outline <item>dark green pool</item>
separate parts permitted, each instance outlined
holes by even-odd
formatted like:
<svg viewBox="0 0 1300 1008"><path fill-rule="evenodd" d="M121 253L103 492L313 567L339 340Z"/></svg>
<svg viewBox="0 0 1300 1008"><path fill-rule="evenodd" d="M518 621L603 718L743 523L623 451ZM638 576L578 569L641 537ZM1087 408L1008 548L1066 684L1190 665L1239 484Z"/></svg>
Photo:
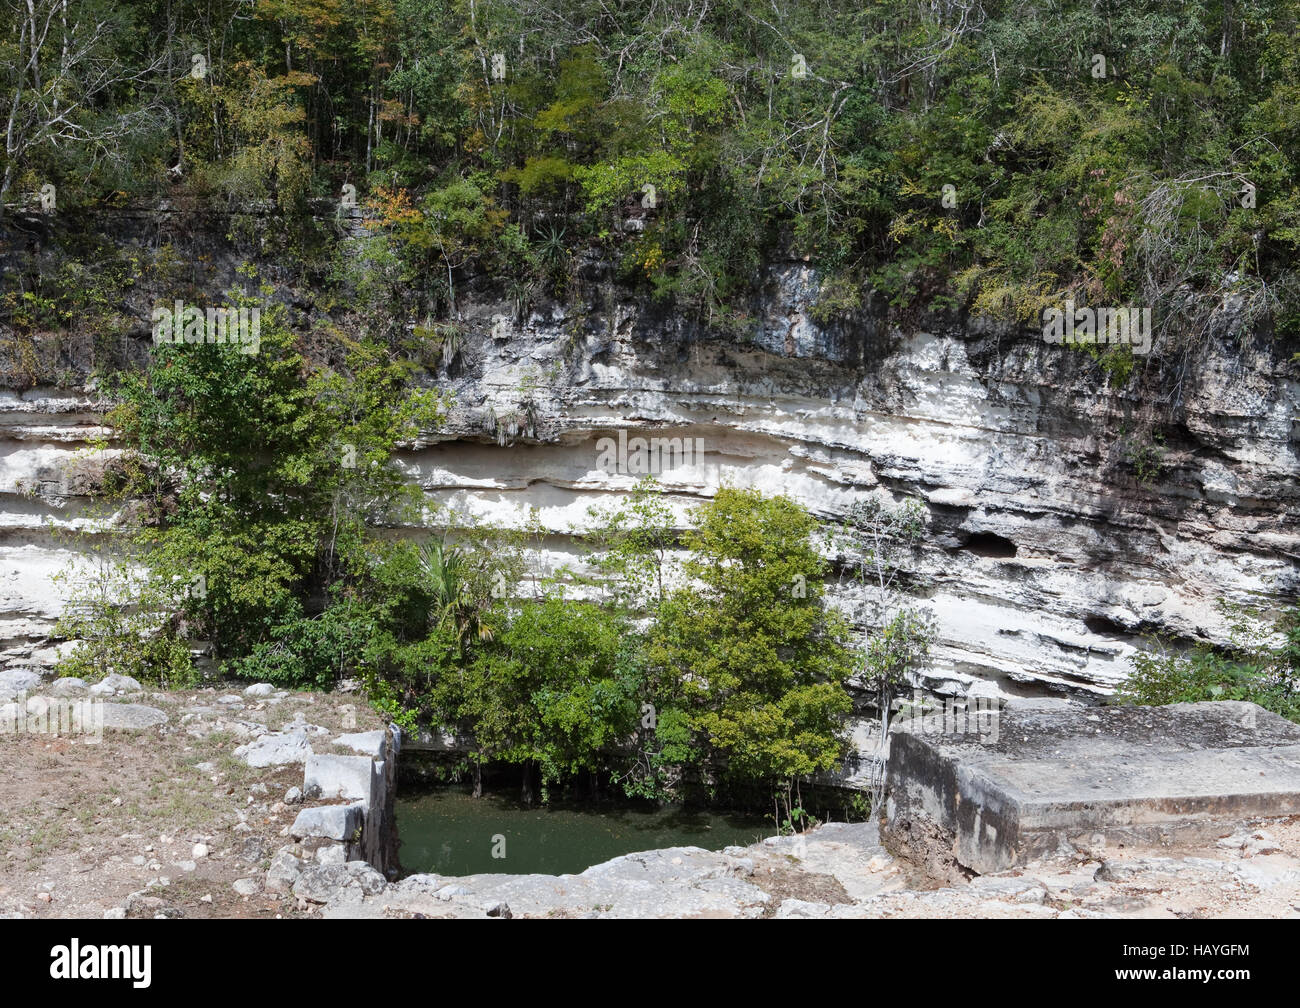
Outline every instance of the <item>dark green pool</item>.
<svg viewBox="0 0 1300 1008"><path fill-rule="evenodd" d="M572 874L625 853L676 846L696 846L716 851L730 845L747 845L775 832L770 821L757 817L676 808L652 809L556 804L528 809L511 800L491 795L476 799L456 789L445 789L398 801L396 809L402 867L408 872L456 876L484 873L529 874Z"/></svg>

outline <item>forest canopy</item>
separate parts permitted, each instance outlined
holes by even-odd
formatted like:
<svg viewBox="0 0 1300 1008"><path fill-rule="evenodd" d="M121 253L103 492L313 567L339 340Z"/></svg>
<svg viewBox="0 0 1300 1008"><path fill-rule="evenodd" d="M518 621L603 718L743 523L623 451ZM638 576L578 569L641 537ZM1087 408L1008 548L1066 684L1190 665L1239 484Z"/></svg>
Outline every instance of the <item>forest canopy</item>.
<svg viewBox="0 0 1300 1008"><path fill-rule="evenodd" d="M1300 329L1294 256L1300 237L1300 4L1293 0L1046 2L1042 0L819 0L204 0L5 0L0 6L0 119L6 136L0 202L20 206L53 185L62 209L182 192L224 209L264 207L305 222L313 200L357 200L403 285L421 284L435 314L454 315L458 271L479 266L502 278L518 302L570 293L579 257L590 251L615 264L620 280L698 311L712 323L745 328L759 264L786 255L815 261L823 279L818 311L828 319L861 309L869 291L902 309L960 308L1030 322L1048 303L1141 301L1188 333L1210 327Z"/></svg>

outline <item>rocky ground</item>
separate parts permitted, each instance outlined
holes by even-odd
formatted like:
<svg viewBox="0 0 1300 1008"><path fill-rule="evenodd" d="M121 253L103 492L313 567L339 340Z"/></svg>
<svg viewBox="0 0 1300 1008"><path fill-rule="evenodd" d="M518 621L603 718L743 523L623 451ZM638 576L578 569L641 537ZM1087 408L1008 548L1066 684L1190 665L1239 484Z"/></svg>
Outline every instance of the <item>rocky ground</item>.
<svg viewBox="0 0 1300 1008"><path fill-rule="evenodd" d="M1154 849L1108 847L1101 837L1014 871L944 885L883 850L873 824L827 824L808 834L715 852L683 847L626 855L572 876L488 875L454 878L418 874L392 883L362 862L338 863L338 848L294 836L306 753L353 752L337 740L382 727L366 706L347 694L292 693L266 687L149 693L119 676L96 688L111 713L103 736L0 733L0 917L356 917L371 918L776 917L1062 917L1300 917L1300 816L1249 825L1203 846Z"/></svg>
<svg viewBox="0 0 1300 1008"><path fill-rule="evenodd" d="M419 874L390 885L349 868L309 868L295 883L294 892L322 903L319 913L327 917L469 918L496 917L587 918L614 917L827 918L1300 918L1300 817L1272 821L1263 829L1245 828L1205 849L1079 849L1011 872L975 878L956 886L936 887L880 848L873 824L827 824L800 838L771 838L754 846L713 853L693 847L629 854L570 877L486 875L455 879Z"/></svg>
<svg viewBox="0 0 1300 1008"><path fill-rule="evenodd" d="M234 751L266 735L287 740L280 750L307 736L317 751L329 752L337 735L382 727L368 707L351 695L285 692L264 685L248 695L240 688L148 693L127 677L110 677L98 691L108 713L102 737L0 732L0 917L268 917L300 915L297 900L265 890L264 879L276 850L288 841L289 828L300 810L303 759L256 768ZM0 680L0 720L17 684ZM71 696L87 693L75 687L59 689Z"/></svg>

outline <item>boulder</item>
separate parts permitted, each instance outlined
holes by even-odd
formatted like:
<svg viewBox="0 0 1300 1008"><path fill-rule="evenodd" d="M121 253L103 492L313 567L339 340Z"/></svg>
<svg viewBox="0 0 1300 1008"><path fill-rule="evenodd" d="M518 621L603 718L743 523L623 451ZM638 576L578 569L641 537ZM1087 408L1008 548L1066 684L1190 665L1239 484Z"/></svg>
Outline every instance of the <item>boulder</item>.
<svg viewBox="0 0 1300 1008"><path fill-rule="evenodd" d="M55 666L75 651L83 642L79 640L68 640L49 647L32 650L29 660L35 665L49 668Z"/></svg>
<svg viewBox="0 0 1300 1008"><path fill-rule="evenodd" d="M360 802L346 805L322 806L302 809L289 830L294 839L318 837L344 842L352 841L364 822L364 807Z"/></svg>
<svg viewBox="0 0 1300 1008"><path fill-rule="evenodd" d="M335 898L352 883L352 878L344 865L335 864L331 865L307 865L291 888L294 895L309 902L325 904Z"/></svg>
<svg viewBox="0 0 1300 1008"><path fill-rule="evenodd" d="M290 890L302 872L303 862L287 849L281 849L273 858L266 874L265 884L267 889L274 892L286 892Z"/></svg>
<svg viewBox="0 0 1300 1008"><path fill-rule="evenodd" d="M349 748L357 752L375 759L383 758L385 733L382 729L373 731L344 734L334 740L335 744Z"/></svg>
<svg viewBox="0 0 1300 1008"><path fill-rule="evenodd" d="M365 862L349 862L345 864L318 865L306 867L294 884L292 890L295 895L309 902L322 904L329 903L343 896L375 895L383 891L387 885L386 879Z"/></svg>
<svg viewBox="0 0 1300 1008"><path fill-rule="evenodd" d="M388 883L386 879L368 863L361 861L351 861L345 865L354 885L358 886L366 896L376 895L381 892L387 887Z"/></svg>
<svg viewBox="0 0 1300 1008"><path fill-rule="evenodd" d="M345 844L335 843L329 843L317 848L315 855L315 862L320 865L335 864L347 864L347 853Z"/></svg>
<svg viewBox="0 0 1300 1008"><path fill-rule="evenodd" d="M774 919L795 919L822 918L829 914L831 907L825 903L800 900L791 898L783 900L774 915Z"/></svg>
<svg viewBox="0 0 1300 1008"><path fill-rule="evenodd" d="M235 880L232 886L236 893L242 896L247 897L254 895L259 891L261 887L258 881L252 878L243 878Z"/></svg>
<svg viewBox="0 0 1300 1008"><path fill-rule="evenodd" d="M261 768L299 763L305 763L312 754L312 749L304 732L298 731L280 733L270 733L262 736L252 742L234 749L234 754L252 768Z"/></svg>
<svg viewBox="0 0 1300 1008"><path fill-rule="evenodd" d="M99 682L89 687L89 691L93 696L104 697L132 693L138 693L143 691L141 684L135 679L129 676L114 673L107 676Z"/></svg>
<svg viewBox="0 0 1300 1008"><path fill-rule="evenodd" d="M42 681L40 675L30 669L9 669L0 672L0 700L12 700L22 694L31 692L37 689Z"/></svg>

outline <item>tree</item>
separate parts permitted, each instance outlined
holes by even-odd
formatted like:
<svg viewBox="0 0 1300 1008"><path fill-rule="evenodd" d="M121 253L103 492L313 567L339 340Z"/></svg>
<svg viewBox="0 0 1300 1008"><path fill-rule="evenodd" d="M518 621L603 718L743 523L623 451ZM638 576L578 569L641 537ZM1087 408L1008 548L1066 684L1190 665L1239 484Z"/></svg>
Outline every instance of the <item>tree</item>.
<svg viewBox="0 0 1300 1008"><path fill-rule="evenodd" d="M461 715L473 724L477 758L497 758L523 767L523 801L532 801L534 771L539 775L544 800L549 786L582 772L595 773L605 765L633 732L638 711L634 699L639 686L629 664L620 660L627 645L628 629L619 615L591 604L552 597L520 606L492 646L481 648L466 669Z"/></svg>
<svg viewBox="0 0 1300 1008"><path fill-rule="evenodd" d="M272 78L249 62L239 62L230 68L228 83L214 89L212 116L221 118L225 127L224 146L228 156L200 166L200 174L206 176L226 197L230 205L247 207L256 202L266 202L286 212L307 195L311 180L312 147L304 132L305 112L299 90L315 82L312 75L296 71Z"/></svg>
<svg viewBox="0 0 1300 1008"><path fill-rule="evenodd" d="M149 97L154 78L166 65L165 54L154 53L142 59L130 50L138 40L137 27L131 15L111 0L7 0L0 12L0 25L12 18L8 38L0 41L0 116L4 121L5 165L0 180L0 212L19 171L33 167L34 158L52 159L63 150L75 150L95 162L117 158L133 135L155 130L162 121L162 106Z"/></svg>
<svg viewBox="0 0 1300 1008"><path fill-rule="evenodd" d="M640 478L631 493L616 507L589 507L585 540L592 548L587 562L601 574L601 587L613 594L613 604L644 612L653 611L665 598L664 575L668 560L668 552L677 542L676 521L672 509L663 503L658 481L651 475Z"/></svg>
<svg viewBox="0 0 1300 1008"><path fill-rule="evenodd" d="M913 498L894 508L875 498L855 503L839 528L828 535L828 546L834 551L841 572L864 589L865 597L857 621L867 626L867 640L861 655L861 679L873 695L880 726L872 780L872 809L882 809L885 771L894 701L927 656L934 633L933 617L928 610L912 604L900 586L900 578L907 572L906 561L925 538L926 514L923 504Z"/></svg>
<svg viewBox="0 0 1300 1008"><path fill-rule="evenodd" d="M698 527L684 538L690 554L683 569L691 584L670 593L662 604L648 651L661 711L682 711L714 779L763 784L777 789L790 813L802 780L837 766L845 752L845 718L852 706L844 685L852 666L847 623L825 604L822 585L827 566L811 544L816 523L800 505L785 497L765 498L759 491L724 488L697 513Z"/></svg>
<svg viewBox="0 0 1300 1008"><path fill-rule="evenodd" d="M204 578L204 590L185 599L185 618L212 639L219 658L238 658L300 620L314 618L345 587L358 587L370 574L378 544L375 525L412 517L421 495L390 462L400 440L437 426L442 408L439 395L409 388L411 364L391 358L386 348L363 342L346 342L332 366L306 358L279 307L261 306L259 351L249 355L231 344L186 343L155 346L151 365L143 374L122 375L109 419L127 446L133 466L121 493L136 498L140 524L131 537L154 577L168 583ZM260 305L260 299L235 291L232 301ZM303 642L320 638L313 628L304 628Z"/></svg>

